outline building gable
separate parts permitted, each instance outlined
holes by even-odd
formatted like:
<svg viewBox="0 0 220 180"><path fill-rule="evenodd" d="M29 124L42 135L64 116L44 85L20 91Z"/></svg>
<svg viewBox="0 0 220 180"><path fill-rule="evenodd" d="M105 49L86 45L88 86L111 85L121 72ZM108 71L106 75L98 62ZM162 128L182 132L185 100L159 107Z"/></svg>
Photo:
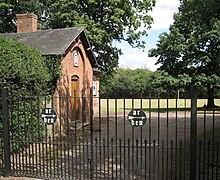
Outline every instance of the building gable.
<svg viewBox="0 0 220 180"><path fill-rule="evenodd" d="M84 32L84 28L82 27L71 27L73 28L54 29L37 31L35 32L30 32L10 33L0 34L0 36L2 36L8 39L10 39L14 38L23 43L31 47L38 49L41 53L43 55L65 55L69 47L75 42L77 38L81 38L81 40L89 58L90 62L93 67L96 63L96 61L94 53L92 52L90 44Z"/></svg>

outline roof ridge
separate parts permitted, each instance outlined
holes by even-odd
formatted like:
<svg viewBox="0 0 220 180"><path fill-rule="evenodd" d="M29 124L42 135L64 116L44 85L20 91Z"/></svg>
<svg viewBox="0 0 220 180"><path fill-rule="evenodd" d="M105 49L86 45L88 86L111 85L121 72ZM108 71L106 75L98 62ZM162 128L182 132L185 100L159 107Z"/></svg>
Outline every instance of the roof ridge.
<svg viewBox="0 0 220 180"><path fill-rule="evenodd" d="M33 32L16 32L4 33L0 33L1 34L18 34L33 33L44 32L48 31L52 31L65 30L78 29L82 31L86 28L83 27L82 26L78 27L69 27L63 28L49 29L44 29Z"/></svg>

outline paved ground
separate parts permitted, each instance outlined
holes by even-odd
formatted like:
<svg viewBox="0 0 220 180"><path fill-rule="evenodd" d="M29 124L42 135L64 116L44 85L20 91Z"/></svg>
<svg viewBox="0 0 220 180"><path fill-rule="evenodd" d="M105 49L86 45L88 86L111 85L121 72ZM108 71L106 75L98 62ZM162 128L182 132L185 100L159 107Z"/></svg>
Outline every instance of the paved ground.
<svg viewBox="0 0 220 180"><path fill-rule="evenodd" d="M6 178L4 177L0 177L0 180L41 180L39 179L34 178L22 177L12 177Z"/></svg>
<svg viewBox="0 0 220 180"><path fill-rule="evenodd" d="M145 125L141 128L140 127L134 128L130 125L127 119L127 111L124 116L123 114L118 114L116 119L113 113L107 118L105 114L102 114L101 124L101 135L99 135L100 132L96 132L94 135L95 137L108 138L106 137L113 138L119 140L120 138L123 140L132 139L140 139L140 138L148 140L153 140L153 139L161 141L162 139L166 141L166 139L175 141L177 139L178 141L181 140L183 141L189 138L190 134L190 127L191 123L190 112L179 112L159 113L155 113L147 114L147 121ZM216 140L220 140L220 114L215 114L214 119L212 113L204 115L203 113L198 113L197 118L197 128L198 140L204 140L204 138L211 140L213 134L216 138ZM99 124L97 122L94 128L98 129ZM98 119L96 117L96 122Z"/></svg>
<svg viewBox="0 0 220 180"><path fill-rule="evenodd" d="M174 145L170 144L171 138L174 143L180 141L188 143L190 132L190 112L183 112L155 113L147 114L148 119L144 127L140 128L132 128L127 119L127 112L124 114L117 114L117 119L114 113L108 117L104 114L101 115L101 131L95 131L94 135L93 154L95 166L93 168L94 176L103 179L110 178L118 179L119 177L122 179L138 179L139 177L149 179L163 176L165 180L167 176L180 176L182 175L175 172L183 171L183 175L188 173L188 158L187 149L181 151ZM35 160L35 169L38 169L40 174L48 174L52 173L52 178L55 173L60 173L56 176L60 177L69 176L77 179L75 174L78 173L79 179L86 179L90 174L90 164L88 163L91 153L90 138L88 143L81 143L76 146L66 147L53 144L51 152L49 145L44 144L44 152L47 146L48 150L42 158L40 163L45 162L45 167L51 167L47 164L55 165L55 168L50 169L41 167L39 170ZM215 137L219 138L220 118L220 114L215 114L215 118L213 118L213 114L207 114L204 118L204 114L198 114L198 121L197 125L198 129L198 137L202 140L205 138L211 140L213 136L213 126ZM38 179L24 178L12 178L0 178L0 180L36 180ZM96 122L94 126L95 130L99 128L98 118L96 118ZM169 144L167 148L160 145L162 138L164 141L164 145ZM101 142L97 140L98 144L95 143L95 137L101 138ZM138 145L136 145L136 140L142 138L143 141L138 141ZM41 152L43 152L43 144L39 145L35 147L41 146ZM20 159L22 163L26 161L20 157L16 157ZM30 173L32 173L33 168L30 164ZM143 143L145 138L148 142L146 145ZM153 141L155 139L155 144L150 143L149 140ZM56 160L54 160L49 157L53 157L53 152ZM114 137L114 142L110 140ZM131 144L127 144L129 139ZM134 140L134 144L132 146L132 140ZM30 152L35 152L35 150L30 150ZM109 137L109 145L107 143ZM144 146L147 148L139 148ZM24 165L24 173L26 167ZM36 177L43 177L41 176L33 176ZM203 135L205 131L206 136ZM121 147L120 144L120 138L121 140Z"/></svg>

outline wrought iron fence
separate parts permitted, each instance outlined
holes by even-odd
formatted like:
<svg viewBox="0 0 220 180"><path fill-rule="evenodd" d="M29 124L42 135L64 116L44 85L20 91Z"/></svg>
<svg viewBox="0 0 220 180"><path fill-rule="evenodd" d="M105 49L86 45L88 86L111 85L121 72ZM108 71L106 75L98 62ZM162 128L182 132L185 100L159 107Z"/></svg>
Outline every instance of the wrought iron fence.
<svg viewBox="0 0 220 180"><path fill-rule="evenodd" d="M9 93L7 87L3 88L2 99L4 131L4 144L2 138L0 138L1 150L0 148L1 158L0 163L1 173L5 175L33 177L45 179L164 179L218 179L219 175L219 120L220 114L218 109L214 108L210 110L202 107L200 101L205 102L195 96L190 99L183 98L151 98L151 96L144 98L127 99L107 98L100 98L92 95L92 90L89 92L82 92L78 98L74 93L71 97L68 92L62 94L60 93L45 96L41 95L31 95L31 96ZM140 127L135 127L130 124L128 118L129 112L135 109L140 109L144 111L147 117L145 125ZM56 123L46 124L42 117L42 113L45 108L52 108L57 112L56 116L57 118ZM9 143L7 137L11 137Z"/></svg>

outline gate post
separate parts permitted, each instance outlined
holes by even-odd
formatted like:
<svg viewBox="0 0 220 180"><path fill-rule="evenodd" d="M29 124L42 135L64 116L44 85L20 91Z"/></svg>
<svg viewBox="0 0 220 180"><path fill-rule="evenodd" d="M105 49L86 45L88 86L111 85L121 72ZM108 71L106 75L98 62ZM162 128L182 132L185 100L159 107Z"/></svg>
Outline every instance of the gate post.
<svg viewBox="0 0 220 180"><path fill-rule="evenodd" d="M3 126L3 130L4 154L4 177L9 177L10 173L10 151L9 128L9 118L8 101L8 88L6 86L6 82L3 83L2 94L2 112Z"/></svg>
<svg viewBox="0 0 220 180"><path fill-rule="evenodd" d="M196 165L197 147L197 96L198 92L195 86L195 84L194 83L191 87L191 119L190 136L190 180L195 180L196 178Z"/></svg>

